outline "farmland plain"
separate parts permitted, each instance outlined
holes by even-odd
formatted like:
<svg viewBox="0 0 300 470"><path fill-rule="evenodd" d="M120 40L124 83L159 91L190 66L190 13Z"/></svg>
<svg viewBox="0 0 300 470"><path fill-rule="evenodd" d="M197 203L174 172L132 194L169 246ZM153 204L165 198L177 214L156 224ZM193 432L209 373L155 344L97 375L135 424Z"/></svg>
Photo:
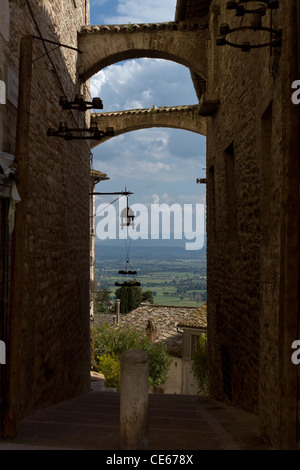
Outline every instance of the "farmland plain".
<svg viewBox="0 0 300 470"><path fill-rule="evenodd" d="M96 246L95 279L95 289L109 289L111 300L115 300L115 282L123 282L132 279L140 282L143 291L152 291L155 305L190 306L199 306L206 301L206 250L193 251L187 251L180 247L157 246L153 247L139 247L135 248L129 259L128 254L121 246ZM118 274L118 270L128 270L137 271L136 275L128 277Z"/></svg>

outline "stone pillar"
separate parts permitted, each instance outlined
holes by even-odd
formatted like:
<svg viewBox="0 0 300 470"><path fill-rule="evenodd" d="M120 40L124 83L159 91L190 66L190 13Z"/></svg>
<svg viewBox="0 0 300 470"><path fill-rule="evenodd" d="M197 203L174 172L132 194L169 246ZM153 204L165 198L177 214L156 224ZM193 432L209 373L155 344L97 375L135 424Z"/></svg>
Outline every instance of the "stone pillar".
<svg viewBox="0 0 300 470"><path fill-rule="evenodd" d="M116 301L116 322L117 324L120 320L120 301L118 298Z"/></svg>
<svg viewBox="0 0 300 470"><path fill-rule="evenodd" d="M123 352L121 356L121 371L120 406L120 445L122 450L139 450L148 448L148 387L149 365L149 357L147 352L141 349L130 349Z"/></svg>

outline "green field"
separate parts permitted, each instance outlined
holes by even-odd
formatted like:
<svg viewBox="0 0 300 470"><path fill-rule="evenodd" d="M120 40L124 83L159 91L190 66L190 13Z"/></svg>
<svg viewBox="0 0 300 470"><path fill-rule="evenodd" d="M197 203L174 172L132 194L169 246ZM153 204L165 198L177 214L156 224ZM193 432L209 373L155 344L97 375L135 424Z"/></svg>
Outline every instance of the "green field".
<svg viewBox="0 0 300 470"><path fill-rule="evenodd" d="M109 289L111 300L115 300L115 292L117 288L114 283L128 281L128 276L118 275L118 271L125 268L137 271L137 275L130 278L141 282L142 291L153 291L154 304L161 305L186 306L200 306L206 299L206 255L198 252L196 256L188 255L181 250L169 250L165 249L158 253L157 250L148 250L137 254L126 264L117 250L103 252L96 257L95 272L96 290L103 289Z"/></svg>

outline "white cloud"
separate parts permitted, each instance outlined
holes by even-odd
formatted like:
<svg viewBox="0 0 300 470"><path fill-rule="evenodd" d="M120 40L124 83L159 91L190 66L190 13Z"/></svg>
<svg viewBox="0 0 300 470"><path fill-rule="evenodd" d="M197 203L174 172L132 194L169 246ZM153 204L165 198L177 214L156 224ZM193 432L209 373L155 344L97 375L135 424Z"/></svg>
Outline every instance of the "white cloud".
<svg viewBox="0 0 300 470"><path fill-rule="evenodd" d="M196 95L192 83L189 70L185 67L170 61L159 59L142 58L114 64L102 70L91 78L91 96L101 96L104 106L104 111L143 108L150 108L154 105L158 107L163 106L173 106L185 104L193 104L197 103Z"/></svg>
<svg viewBox="0 0 300 470"><path fill-rule="evenodd" d="M153 203L154 204L158 204L160 200L160 196L158 194L154 193L153 195L152 193Z"/></svg>
<svg viewBox="0 0 300 470"><path fill-rule="evenodd" d="M149 0L145 1L135 0L118 0L116 7L107 14L104 13L102 17L105 24L121 24L134 23L157 22L173 21L175 16L176 0L164 0L163 2L160 0ZM103 4L103 0L98 0L99 6Z"/></svg>

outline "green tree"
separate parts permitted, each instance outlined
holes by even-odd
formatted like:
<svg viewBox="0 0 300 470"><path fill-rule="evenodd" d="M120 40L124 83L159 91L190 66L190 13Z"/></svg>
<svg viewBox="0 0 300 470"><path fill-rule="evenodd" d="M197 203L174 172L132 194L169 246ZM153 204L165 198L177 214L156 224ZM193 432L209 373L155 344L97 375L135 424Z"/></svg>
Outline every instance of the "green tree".
<svg viewBox="0 0 300 470"><path fill-rule="evenodd" d="M155 303L154 302L153 295L152 291L148 290L149 291L143 291L142 294L142 301L147 301L151 304Z"/></svg>
<svg viewBox="0 0 300 470"><path fill-rule="evenodd" d="M106 323L97 327L91 327L91 343L92 347L91 352L92 356L91 361L94 370L103 373L106 379L108 386L115 387L118 391L120 388L120 361L122 352L128 349L143 349L147 351L149 356L149 388L165 383L167 379L167 373L171 363L171 359L167 353L165 344L161 342L154 343L143 333L138 332L130 326L121 327L112 327Z"/></svg>
<svg viewBox="0 0 300 470"><path fill-rule="evenodd" d="M110 291L107 289L101 289L94 294L94 312L96 313L107 312L108 310L108 302L110 299Z"/></svg>
<svg viewBox="0 0 300 470"><path fill-rule="evenodd" d="M196 353L193 358L192 367L192 371L195 378L197 382L198 388L198 393L201 395L208 395L208 355L207 338L205 333L202 333L199 339L199 345L197 349Z"/></svg>
<svg viewBox="0 0 300 470"><path fill-rule="evenodd" d="M126 314L137 308L140 304L142 300L142 291L141 287L137 286L127 287L129 286L121 286L115 291L116 298L120 300L120 312Z"/></svg>

